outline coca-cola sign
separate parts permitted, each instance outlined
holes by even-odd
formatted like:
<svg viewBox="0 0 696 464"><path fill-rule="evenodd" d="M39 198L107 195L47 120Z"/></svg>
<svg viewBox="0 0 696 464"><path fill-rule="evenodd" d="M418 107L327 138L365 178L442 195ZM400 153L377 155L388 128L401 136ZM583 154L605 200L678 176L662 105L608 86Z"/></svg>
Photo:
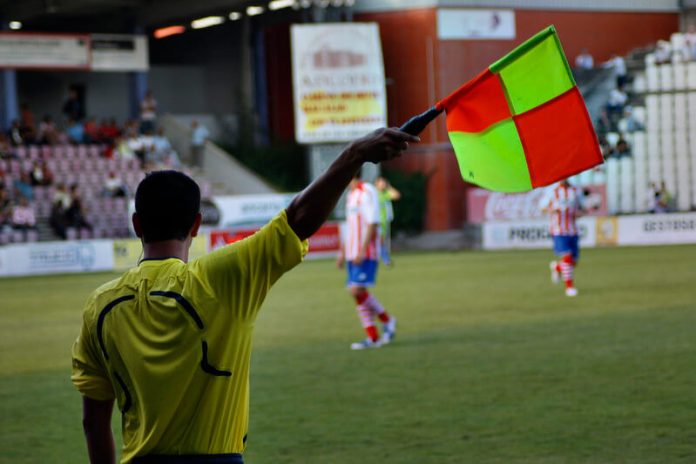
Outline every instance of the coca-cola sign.
<svg viewBox="0 0 696 464"><path fill-rule="evenodd" d="M542 211L544 199L547 195L547 189L536 189L529 192L513 194L487 191L482 189L474 188L467 191L467 221L471 223L480 223L488 221L513 220L542 219L546 216ZM606 189L604 185L593 185L581 187L584 205L588 215L607 215L606 198Z"/></svg>

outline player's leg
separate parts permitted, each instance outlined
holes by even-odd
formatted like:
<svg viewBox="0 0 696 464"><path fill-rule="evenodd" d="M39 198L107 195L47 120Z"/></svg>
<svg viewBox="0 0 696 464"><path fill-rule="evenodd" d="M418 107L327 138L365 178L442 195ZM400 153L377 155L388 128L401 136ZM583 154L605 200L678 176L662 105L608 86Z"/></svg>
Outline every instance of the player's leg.
<svg viewBox="0 0 696 464"><path fill-rule="evenodd" d="M362 326L367 336L365 340L351 344L351 349L357 350L361 349L379 347L379 336L374 318L374 312L367 303L370 296L366 288L361 286L351 286L349 289L352 296L356 302L356 310Z"/></svg>
<svg viewBox="0 0 696 464"><path fill-rule="evenodd" d="M560 260L553 260L549 263L549 267L551 274L551 283L557 284L560 280L562 270L561 269ZM553 250L555 255L560 256L563 254L563 250L562 237L556 236L552 236L553 244Z"/></svg>
<svg viewBox="0 0 696 464"><path fill-rule="evenodd" d="M394 339L396 331L396 318L388 313L380 302L375 296L374 294L370 293L366 290L367 296L364 303L380 321L383 325L383 334L381 340L383 344L389 343Z"/></svg>
<svg viewBox="0 0 696 464"><path fill-rule="evenodd" d="M574 269L576 266L579 255L578 238L577 236L567 236L566 239L565 249L560 261L561 274L564 281L566 290L565 291L566 295L572 297L576 296L578 292L574 285Z"/></svg>

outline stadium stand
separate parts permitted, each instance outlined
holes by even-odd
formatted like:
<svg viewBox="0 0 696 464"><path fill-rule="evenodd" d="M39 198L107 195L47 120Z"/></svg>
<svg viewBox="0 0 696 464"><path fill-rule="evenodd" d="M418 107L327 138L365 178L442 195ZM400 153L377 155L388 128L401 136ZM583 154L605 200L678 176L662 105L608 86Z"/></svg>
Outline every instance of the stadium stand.
<svg viewBox="0 0 696 464"><path fill-rule="evenodd" d="M36 161L43 160L54 178L51 185L37 185L32 187L33 197L32 202L37 218L37 231L19 232L8 226L0 227L0 244L42 240L53 240L58 238L55 232L51 229L50 222L55 193L59 185L70 186L75 185L82 200L86 222L93 227L67 227L66 232L67 239L112 238L129 236L129 214L128 203L141 179L145 176L146 171L141 165L138 159L122 159L106 156L109 145L99 144L62 144L54 146L46 145L17 146L11 149L8 157L0 160L0 172L4 173L2 181L11 202L16 204L18 195L14 187L21 175L30 171ZM104 184L111 173L123 179L128 197L109 197L104 195ZM212 194L210 182L197 176L203 194L206 198ZM194 175L189 168L183 170Z"/></svg>
<svg viewBox="0 0 696 464"><path fill-rule="evenodd" d="M696 153L696 131L696 63L686 43L685 34L674 33L669 42L662 41L646 53L641 49L625 58L634 65L629 75L628 104L620 118L602 123L602 115L595 118L595 124L606 160L604 165L576 176L571 180L577 185L606 184L608 213L613 214L625 214L661 211L688 211L696 209ZM661 200L667 204L656 205Z"/></svg>

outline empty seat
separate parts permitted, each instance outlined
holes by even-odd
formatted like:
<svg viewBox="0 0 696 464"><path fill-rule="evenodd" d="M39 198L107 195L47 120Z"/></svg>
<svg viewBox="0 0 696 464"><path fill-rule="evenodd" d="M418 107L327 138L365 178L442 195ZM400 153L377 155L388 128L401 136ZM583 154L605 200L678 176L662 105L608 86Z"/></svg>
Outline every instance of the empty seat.
<svg viewBox="0 0 696 464"><path fill-rule="evenodd" d="M674 88L677 90L685 90L687 87L687 76L686 65L683 63L676 63L673 65L674 79Z"/></svg>
<svg viewBox="0 0 696 464"><path fill-rule="evenodd" d="M669 91L674 90L674 79L673 66L669 63L665 63L658 67L659 71L659 78L660 82L659 85L662 90Z"/></svg>
<svg viewBox="0 0 696 464"><path fill-rule="evenodd" d="M606 187L607 191L607 205L609 214L615 214L619 213L620 203L620 171L619 160L615 158L610 158L606 163L607 171Z"/></svg>
<svg viewBox="0 0 696 464"><path fill-rule="evenodd" d="M658 68L654 65L647 65L645 73L646 77L647 89L650 92L657 92L660 88L660 77Z"/></svg>
<svg viewBox="0 0 696 464"><path fill-rule="evenodd" d="M696 89L696 62L690 62L686 64L687 74L687 89Z"/></svg>

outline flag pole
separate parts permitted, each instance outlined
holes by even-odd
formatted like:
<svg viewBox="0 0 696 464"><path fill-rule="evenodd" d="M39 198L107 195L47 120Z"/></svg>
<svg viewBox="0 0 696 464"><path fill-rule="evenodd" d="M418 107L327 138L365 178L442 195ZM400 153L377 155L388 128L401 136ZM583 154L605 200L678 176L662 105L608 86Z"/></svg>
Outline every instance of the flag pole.
<svg viewBox="0 0 696 464"><path fill-rule="evenodd" d="M433 107L422 113L411 118L404 124L400 128L401 131L408 133L414 136L420 134L429 123L442 113L442 109L438 109L437 106L433 106Z"/></svg>

